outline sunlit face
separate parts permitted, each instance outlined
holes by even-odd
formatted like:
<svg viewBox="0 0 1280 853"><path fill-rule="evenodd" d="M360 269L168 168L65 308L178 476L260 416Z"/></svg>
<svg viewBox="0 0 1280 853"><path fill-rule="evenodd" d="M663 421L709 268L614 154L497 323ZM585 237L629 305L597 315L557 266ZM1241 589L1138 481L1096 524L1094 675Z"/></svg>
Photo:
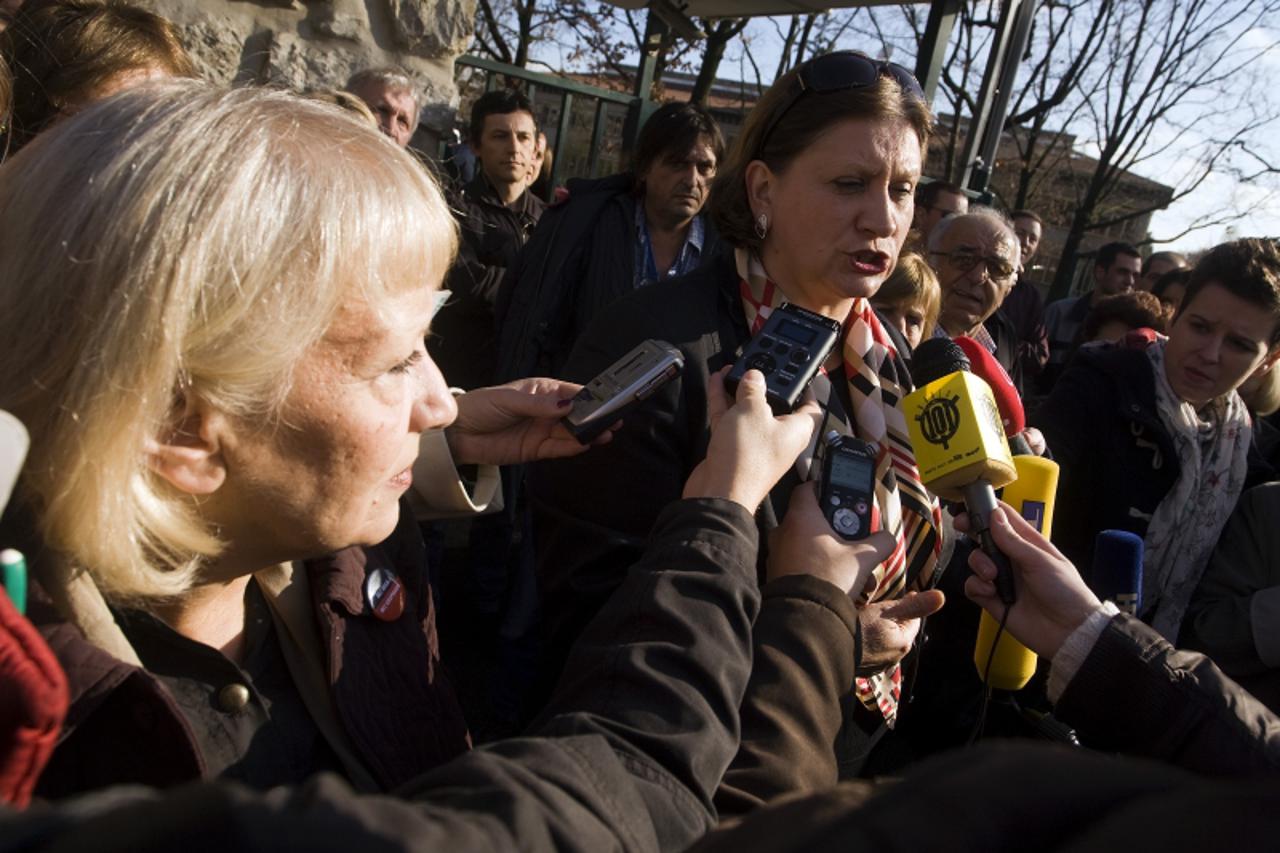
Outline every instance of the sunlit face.
<svg viewBox="0 0 1280 853"><path fill-rule="evenodd" d="M1029 266L1038 249L1042 234L1042 227L1040 223L1028 217L1022 217L1014 220L1014 230L1020 244L1021 252L1021 262L1024 268Z"/></svg>
<svg viewBox="0 0 1280 853"><path fill-rule="evenodd" d="M976 330L1001 304L1014 284L1019 258L1019 248L1012 236L993 222L976 216L961 218L949 225L936 252L931 252L930 259L937 271L941 292L941 305L938 323L950 336L967 335ZM993 267L1005 267L1003 271Z"/></svg>
<svg viewBox="0 0 1280 853"><path fill-rule="evenodd" d="M875 307L883 319L891 324L900 331L913 350L918 347L924 335L926 318L919 306L911 302L900 302L893 304L886 304L876 303Z"/></svg>
<svg viewBox="0 0 1280 853"><path fill-rule="evenodd" d="M696 145L688 152L671 152L666 156L656 158L645 171L643 177L645 211L648 217L659 220L664 227L674 227L687 223L699 213L708 198L710 183L716 174L717 162L711 141L701 136Z"/></svg>
<svg viewBox="0 0 1280 853"><path fill-rule="evenodd" d="M796 302L816 310L853 298L872 296L891 272L912 221L914 188L921 172L920 138L906 121L895 120L848 119L832 126L778 174L758 160L747 170L753 216L766 212L771 226L760 250L765 270Z"/></svg>
<svg viewBox="0 0 1280 853"><path fill-rule="evenodd" d="M318 555L350 546L376 544L392 533L399 514L398 501L411 484L411 466L418 453L420 432L444 427L456 417L456 407L441 374L426 353L423 343L435 296L434 289L420 288L386 300L375 309L359 298L346 304L324 337L301 359L278 424L235 420L221 446L228 477L210 507L223 536L239 551L272 562Z"/></svg>
<svg viewBox="0 0 1280 853"><path fill-rule="evenodd" d="M352 93L364 100L374 114L380 130L394 141L401 147L407 147L416 129L417 107L413 93L402 89L389 87L387 84L376 81L370 81L351 89Z"/></svg>
<svg viewBox="0 0 1280 853"><path fill-rule="evenodd" d="M1109 267L1095 266L1094 272L1095 284L1099 296L1108 296L1126 292L1134 288L1140 276L1141 262L1137 256L1118 254Z"/></svg>
<svg viewBox="0 0 1280 853"><path fill-rule="evenodd" d="M485 115L481 137L473 142L475 153L485 174L495 186L508 186L524 182L535 162L537 141L537 130L533 116L522 110L510 113Z"/></svg>
<svg viewBox="0 0 1280 853"><path fill-rule="evenodd" d="M1185 307L1171 326L1165 352L1165 369L1170 385L1179 398L1197 408L1237 388L1267 359L1274 359L1280 351L1271 352L1270 341L1276 326L1276 319L1255 304L1238 297L1220 285L1210 283L1203 287Z"/></svg>

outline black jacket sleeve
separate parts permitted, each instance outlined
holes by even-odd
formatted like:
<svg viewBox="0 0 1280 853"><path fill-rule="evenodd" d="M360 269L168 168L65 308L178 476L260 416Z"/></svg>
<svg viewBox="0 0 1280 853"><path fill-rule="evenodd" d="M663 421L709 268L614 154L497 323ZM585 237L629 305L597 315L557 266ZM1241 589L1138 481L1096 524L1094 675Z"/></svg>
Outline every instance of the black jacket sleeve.
<svg viewBox="0 0 1280 853"><path fill-rule="evenodd" d="M333 775L319 776L302 787L259 794L231 784L196 784L168 793L135 789L106 792L71 805L0 815L0 851L37 849L127 851L190 849L343 851L360 850L683 850L715 824L711 795L737 747L739 707L750 666L750 630L760 602L753 582L757 532L747 511L725 500L681 501L665 510L655 526L652 544L575 649L554 699L531 737L502 741L467 754L402 787L396 797L358 796Z"/></svg>
<svg viewBox="0 0 1280 853"><path fill-rule="evenodd" d="M1062 720L1076 728L1084 740L1094 747L1164 760L1196 772L1210 775L1237 776L1280 770L1280 720L1201 654L1176 650L1155 631L1139 621L1122 614L1112 619L1060 698L1055 710Z"/></svg>
<svg viewBox="0 0 1280 853"><path fill-rule="evenodd" d="M742 743L715 798L722 816L740 815L785 794L806 793L823 790L837 783L839 773L833 744L842 725L841 697L852 691L855 673L857 614L852 599L832 584L807 574L776 578L764 587L761 611L753 632L754 665L742 710Z"/></svg>

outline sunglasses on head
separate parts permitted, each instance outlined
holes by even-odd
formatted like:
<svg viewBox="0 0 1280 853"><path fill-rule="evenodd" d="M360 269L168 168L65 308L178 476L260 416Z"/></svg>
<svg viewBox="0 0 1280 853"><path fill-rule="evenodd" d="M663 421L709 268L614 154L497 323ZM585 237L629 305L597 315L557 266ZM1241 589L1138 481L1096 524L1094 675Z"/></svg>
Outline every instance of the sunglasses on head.
<svg viewBox="0 0 1280 853"><path fill-rule="evenodd" d="M925 99L923 90L911 71L896 63L875 60L857 51L836 51L812 59L802 64L797 70L798 86L775 115L761 138L759 152L763 152L775 128L800 99L810 92L824 94L873 86L883 74L898 83L905 95L923 103Z"/></svg>

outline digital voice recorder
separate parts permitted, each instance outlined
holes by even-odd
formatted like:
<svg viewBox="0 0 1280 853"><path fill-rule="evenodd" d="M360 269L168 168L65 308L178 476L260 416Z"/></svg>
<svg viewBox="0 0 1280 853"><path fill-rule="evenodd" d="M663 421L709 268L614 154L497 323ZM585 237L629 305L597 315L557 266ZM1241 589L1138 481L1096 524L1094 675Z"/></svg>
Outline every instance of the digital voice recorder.
<svg viewBox="0 0 1280 853"><path fill-rule="evenodd" d="M570 413L561 420L580 443L587 444L680 372L685 363L679 350L667 342L647 339L589 382L574 398Z"/></svg>
<svg viewBox="0 0 1280 853"><path fill-rule="evenodd" d="M842 435L833 430L827 434L820 477L819 498L823 512L835 532L845 540L862 540L871 533L874 501L876 446L856 438Z"/></svg>
<svg viewBox="0 0 1280 853"><path fill-rule="evenodd" d="M757 369L763 374L766 382L766 397L775 414L784 414L792 412L801 396L840 338L841 325L836 321L791 304L784 304L772 312L757 335L750 340L724 381L731 396L748 369Z"/></svg>

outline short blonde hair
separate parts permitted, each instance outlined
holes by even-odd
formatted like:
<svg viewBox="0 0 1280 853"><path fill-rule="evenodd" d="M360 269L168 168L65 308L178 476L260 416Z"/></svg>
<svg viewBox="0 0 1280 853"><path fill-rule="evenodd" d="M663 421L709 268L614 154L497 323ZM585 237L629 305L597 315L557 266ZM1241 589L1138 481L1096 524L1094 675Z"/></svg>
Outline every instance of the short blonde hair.
<svg viewBox="0 0 1280 853"><path fill-rule="evenodd" d="M376 307L382 297L439 284L457 249L456 227L435 183L414 159L370 126L333 108L276 90L223 90L195 81L170 81L126 90L49 129L1 170L0 174L0 333L9 349L0 381L0 405L23 419L33 438L21 488L47 544L90 573L107 594L118 598L176 595L191 585L203 560L222 546L192 501L150 471L146 444L164 433L177 409L194 396L234 416L273 420L288 391L293 369L347 301L360 297Z"/></svg>
<svg viewBox="0 0 1280 853"><path fill-rule="evenodd" d="M874 306L892 307L904 304L918 307L924 318L922 341L932 336L937 323L941 298L940 287L936 273L921 255L913 252L905 252L899 258L893 272L870 298Z"/></svg>

